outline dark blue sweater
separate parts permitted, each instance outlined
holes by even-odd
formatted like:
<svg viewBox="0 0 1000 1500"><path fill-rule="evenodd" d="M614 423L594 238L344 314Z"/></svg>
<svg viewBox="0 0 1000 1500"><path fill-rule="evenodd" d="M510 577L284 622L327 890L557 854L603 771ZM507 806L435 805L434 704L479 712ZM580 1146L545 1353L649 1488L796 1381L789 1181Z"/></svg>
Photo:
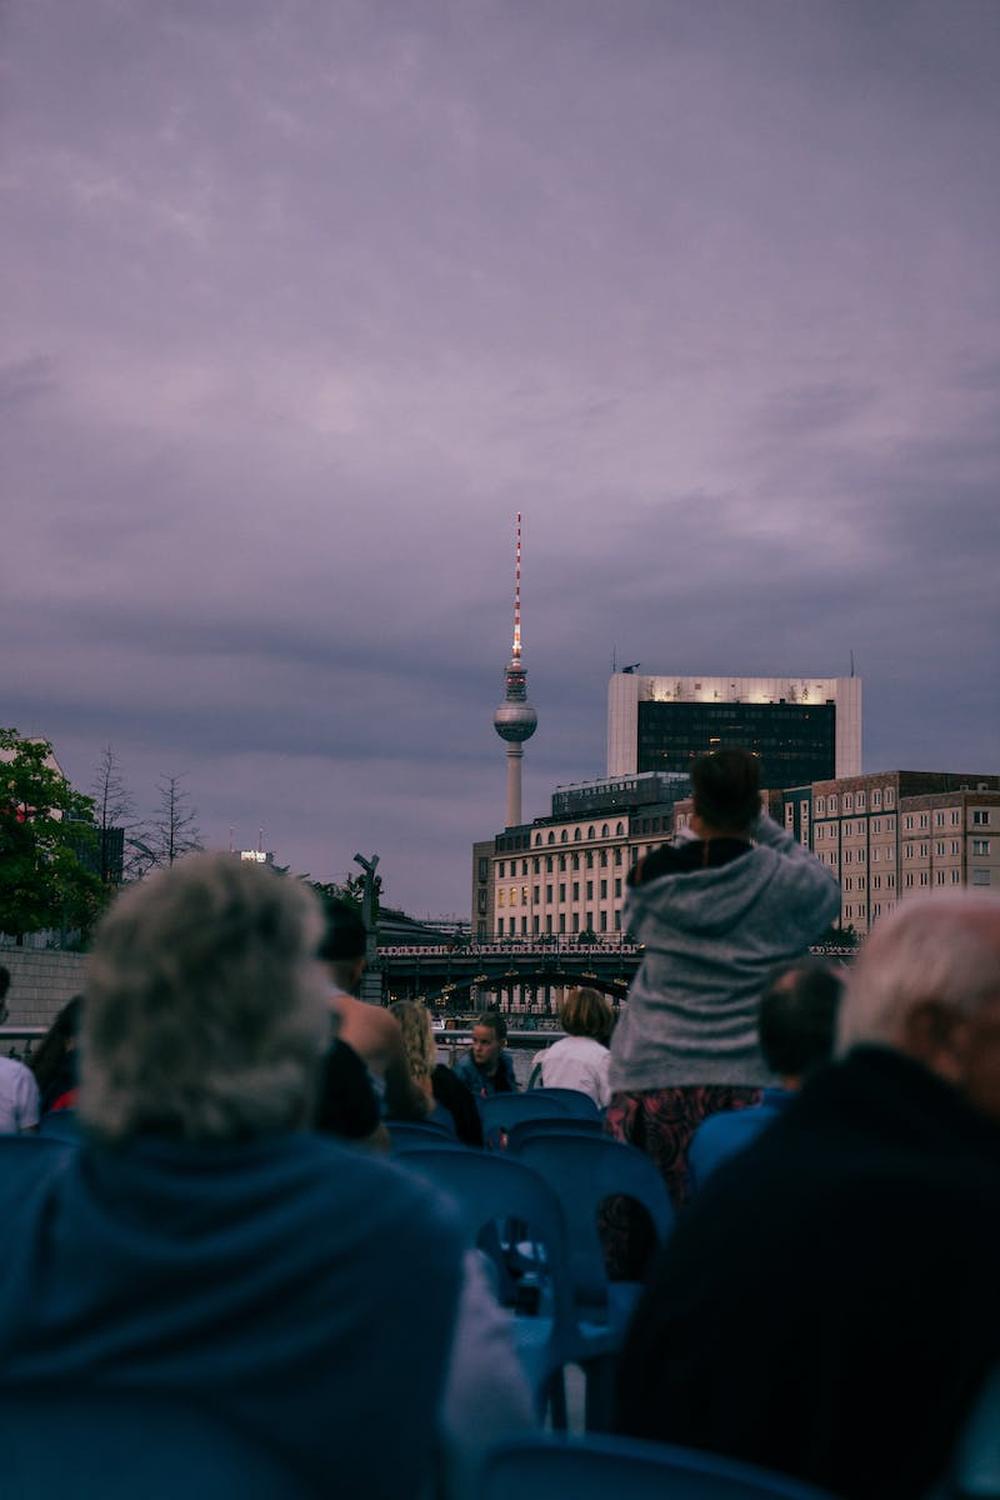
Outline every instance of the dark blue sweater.
<svg viewBox="0 0 1000 1500"><path fill-rule="evenodd" d="M428 1473L460 1282L460 1239L449 1208L393 1165L302 1132L219 1148L148 1138L117 1150L86 1144L43 1171L29 1149L0 1162L0 1386L158 1391L182 1397L245 1429L326 1493L365 1494L366 1500L415 1493Z"/></svg>

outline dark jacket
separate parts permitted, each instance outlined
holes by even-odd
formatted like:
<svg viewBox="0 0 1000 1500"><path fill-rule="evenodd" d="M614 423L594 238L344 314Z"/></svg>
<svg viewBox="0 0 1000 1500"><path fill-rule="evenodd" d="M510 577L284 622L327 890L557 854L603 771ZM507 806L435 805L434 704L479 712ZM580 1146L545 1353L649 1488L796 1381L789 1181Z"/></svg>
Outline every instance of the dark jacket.
<svg viewBox="0 0 1000 1500"><path fill-rule="evenodd" d="M477 1103L470 1090L456 1075L453 1070L441 1063L434 1068L431 1077L433 1095L438 1104L447 1110L453 1122L456 1135L464 1144L481 1148L484 1144L482 1122Z"/></svg>
<svg viewBox="0 0 1000 1500"><path fill-rule="evenodd" d="M917 1064L885 1049L866 1047L816 1077L748 1150L718 1170L675 1231L634 1319L620 1366L617 1427L629 1434L699 1447L788 1472L855 1500L914 1500L932 1485L945 1464L978 1389L1000 1349L1000 1128L971 1111L957 1091Z"/></svg>
<svg viewBox="0 0 1000 1500"><path fill-rule="evenodd" d="M499 1055L496 1073L491 1077L477 1066L471 1052L457 1064L454 1070L456 1077L468 1088L475 1098L483 1098L498 1092L516 1092L518 1088L514 1074L513 1063L508 1052L502 1049Z"/></svg>
<svg viewBox="0 0 1000 1500"><path fill-rule="evenodd" d="M115 1150L86 1145L63 1155L40 1139L14 1161L7 1151L0 1187L0 1384L18 1391L157 1392L192 1403L251 1433L320 1493L385 1500L421 1493L431 1478L438 1411L451 1344L461 1276L461 1241L449 1205L399 1168L323 1137L299 1131L221 1147L146 1138ZM392 1442L386 1442L386 1413L392 1413ZM56 1171L38 1170L48 1159L57 1159Z"/></svg>

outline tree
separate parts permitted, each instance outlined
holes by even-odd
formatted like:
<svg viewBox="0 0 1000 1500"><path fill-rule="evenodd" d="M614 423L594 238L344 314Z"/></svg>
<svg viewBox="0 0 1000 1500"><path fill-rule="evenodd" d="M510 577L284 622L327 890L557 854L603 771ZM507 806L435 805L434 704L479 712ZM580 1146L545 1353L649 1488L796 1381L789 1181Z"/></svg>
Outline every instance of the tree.
<svg viewBox="0 0 1000 1500"><path fill-rule="evenodd" d="M158 786L160 797L159 808L152 821L149 842L137 841L137 848L147 861L146 868L170 866L186 853L202 848L201 838L197 823L197 813L191 802L190 795L182 785L182 776L162 776Z"/></svg>
<svg viewBox="0 0 1000 1500"><path fill-rule="evenodd" d="M74 790L55 765L49 741L22 738L16 729L0 729L0 930L22 940L24 934L52 929L88 931L100 910L103 901L101 880L90 866L95 863L96 843L92 799Z"/></svg>
<svg viewBox="0 0 1000 1500"><path fill-rule="evenodd" d="M134 801L124 781L116 753L109 743L101 753L92 782L99 874L104 885L117 885L120 881L142 873L149 863L142 851L146 838L144 828L136 818Z"/></svg>

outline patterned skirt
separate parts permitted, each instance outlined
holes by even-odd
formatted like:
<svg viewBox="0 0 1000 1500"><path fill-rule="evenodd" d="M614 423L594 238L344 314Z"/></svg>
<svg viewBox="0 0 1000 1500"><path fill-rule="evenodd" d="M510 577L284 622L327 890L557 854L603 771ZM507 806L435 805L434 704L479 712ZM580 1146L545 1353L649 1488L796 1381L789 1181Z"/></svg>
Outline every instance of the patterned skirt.
<svg viewBox="0 0 1000 1500"><path fill-rule="evenodd" d="M762 1089L754 1087L710 1085L668 1088L637 1093L615 1093L607 1110L605 1129L614 1138L639 1147L651 1157L663 1177L676 1209L682 1207L687 1197L687 1152L693 1132L710 1114L755 1106L761 1101ZM600 1232L610 1279L643 1279L655 1243L646 1211L626 1197L607 1198L599 1214Z"/></svg>

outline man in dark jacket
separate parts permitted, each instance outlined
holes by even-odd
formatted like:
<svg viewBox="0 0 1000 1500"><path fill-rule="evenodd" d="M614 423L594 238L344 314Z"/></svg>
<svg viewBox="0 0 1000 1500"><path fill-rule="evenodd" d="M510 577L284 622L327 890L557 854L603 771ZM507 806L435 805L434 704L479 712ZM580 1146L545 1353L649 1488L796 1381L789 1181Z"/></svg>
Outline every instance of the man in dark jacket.
<svg viewBox="0 0 1000 1500"><path fill-rule="evenodd" d="M506 1049L507 1028L504 1018L497 1011L489 1011L479 1016L472 1030L472 1044L469 1054L455 1067L455 1076L479 1099L500 1092L516 1092L518 1088L511 1059Z"/></svg>
<svg viewBox="0 0 1000 1500"><path fill-rule="evenodd" d="M817 1075L756 1144L720 1169L677 1228L634 1320L621 1363L617 1426L633 1435L697 1446L790 1473L856 1500L916 1500L939 1478L980 1386L1000 1349L1000 900L960 893L906 903L875 930L855 968L842 1009L839 1032L845 1059Z"/></svg>

